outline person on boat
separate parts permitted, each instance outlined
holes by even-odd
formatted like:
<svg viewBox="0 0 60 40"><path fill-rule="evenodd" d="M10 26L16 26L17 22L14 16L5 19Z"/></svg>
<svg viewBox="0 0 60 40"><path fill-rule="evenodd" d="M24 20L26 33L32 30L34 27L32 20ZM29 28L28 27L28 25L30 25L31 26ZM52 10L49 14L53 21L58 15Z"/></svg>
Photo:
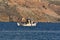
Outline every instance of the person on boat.
<svg viewBox="0 0 60 40"><path fill-rule="evenodd" d="M35 22L31 21L31 25L32 24Z"/></svg>
<svg viewBox="0 0 60 40"><path fill-rule="evenodd" d="M27 19L27 23L29 24L33 24L34 23L33 20L29 19Z"/></svg>
<svg viewBox="0 0 60 40"><path fill-rule="evenodd" d="M22 18L21 22L24 23L26 23L26 18Z"/></svg>
<svg viewBox="0 0 60 40"><path fill-rule="evenodd" d="M27 23L30 24L31 24L31 20L27 20Z"/></svg>

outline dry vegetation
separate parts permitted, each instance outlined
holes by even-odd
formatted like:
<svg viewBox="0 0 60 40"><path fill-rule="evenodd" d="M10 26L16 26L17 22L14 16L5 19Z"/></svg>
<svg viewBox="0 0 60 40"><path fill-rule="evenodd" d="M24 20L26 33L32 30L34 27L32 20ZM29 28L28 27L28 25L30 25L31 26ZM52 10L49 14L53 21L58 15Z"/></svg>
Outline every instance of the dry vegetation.
<svg viewBox="0 0 60 40"><path fill-rule="evenodd" d="M16 22L22 18L22 17L26 18L30 18L37 22L57 22L59 20L60 22L59 18L60 20L60 15L59 15L57 10L60 10L59 7L51 6L53 4L49 4L51 3L46 0L4 0L6 1L2 0L0 3L0 21L3 22L1 21L6 22L11 21L9 22L13 21L11 22ZM56 10L55 11L55 9L56 9Z"/></svg>

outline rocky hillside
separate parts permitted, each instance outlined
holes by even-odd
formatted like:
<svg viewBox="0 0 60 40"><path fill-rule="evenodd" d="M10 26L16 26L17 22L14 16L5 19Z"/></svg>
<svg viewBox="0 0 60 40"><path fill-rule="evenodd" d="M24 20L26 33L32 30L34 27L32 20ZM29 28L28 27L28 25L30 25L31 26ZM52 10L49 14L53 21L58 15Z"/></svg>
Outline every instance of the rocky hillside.
<svg viewBox="0 0 60 40"><path fill-rule="evenodd" d="M60 21L59 18L60 20L60 15L56 12L54 11L56 10L51 9L54 7L50 5L53 5L51 4L50 3L50 2L46 0L3 0L1 1L0 2L0 15L1 13L0 17L0 21L3 22L8 22L8 21L12 22L10 21L14 22L18 22L19 19L20 21L22 17L25 18L30 18L37 22L55 22Z"/></svg>

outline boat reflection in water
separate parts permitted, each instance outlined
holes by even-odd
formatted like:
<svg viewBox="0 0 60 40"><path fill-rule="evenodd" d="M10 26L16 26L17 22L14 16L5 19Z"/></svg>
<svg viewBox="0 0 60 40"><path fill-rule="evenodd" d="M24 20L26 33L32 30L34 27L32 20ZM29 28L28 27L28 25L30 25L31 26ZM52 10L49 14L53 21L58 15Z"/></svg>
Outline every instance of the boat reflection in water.
<svg viewBox="0 0 60 40"><path fill-rule="evenodd" d="M18 21L17 25L20 26L36 26L37 24L38 23L31 21L33 20L27 19L27 21L25 22L21 22L19 23Z"/></svg>

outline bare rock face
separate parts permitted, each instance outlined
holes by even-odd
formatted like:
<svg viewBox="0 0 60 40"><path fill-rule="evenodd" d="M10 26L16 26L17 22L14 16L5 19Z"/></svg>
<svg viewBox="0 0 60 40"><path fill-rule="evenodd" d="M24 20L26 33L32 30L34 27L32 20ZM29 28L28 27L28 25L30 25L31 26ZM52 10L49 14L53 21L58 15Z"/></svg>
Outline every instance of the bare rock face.
<svg viewBox="0 0 60 40"><path fill-rule="evenodd" d="M7 21L9 20L10 21L10 19L12 19L12 21L17 22L22 16L23 18L30 18L33 19L34 21L36 21L36 22L54 22L57 21L58 18L60 17L54 10L51 9L49 6L49 2L47 0L8 0L8 1L5 1L5 3L3 2L5 4L5 6L3 6L6 9L3 9L3 10L8 10L8 11L4 11L6 15L7 13L8 17L10 17L10 18L8 18L6 17L6 19L2 18L2 15L1 17L3 21L3 19ZM58 17L56 17L57 15ZM5 3L6 3L6 4ZM11 17L10 16L11 16Z"/></svg>

